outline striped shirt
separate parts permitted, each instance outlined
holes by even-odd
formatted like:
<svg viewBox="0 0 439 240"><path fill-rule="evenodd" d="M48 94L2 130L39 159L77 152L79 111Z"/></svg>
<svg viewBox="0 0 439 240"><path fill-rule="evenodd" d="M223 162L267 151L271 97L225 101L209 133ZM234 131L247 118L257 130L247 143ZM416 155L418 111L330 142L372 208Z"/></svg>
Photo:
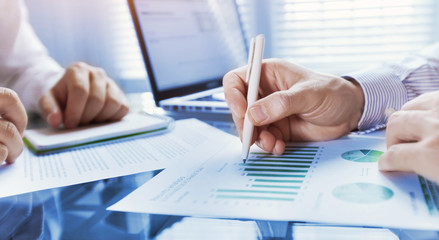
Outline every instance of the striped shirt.
<svg viewBox="0 0 439 240"><path fill-rule="evenodd" d="M419 53L410 55L406 57L398 63L385 65L347 74L347 76L351 77L358 81L362 88L365 98L364 112L358 125L359 131L374 130L385 127L387 120L385 113L386 109L391 108L398 111L406 102L411 100L424 93L439 90L439 42L424 49Z"/></svg>

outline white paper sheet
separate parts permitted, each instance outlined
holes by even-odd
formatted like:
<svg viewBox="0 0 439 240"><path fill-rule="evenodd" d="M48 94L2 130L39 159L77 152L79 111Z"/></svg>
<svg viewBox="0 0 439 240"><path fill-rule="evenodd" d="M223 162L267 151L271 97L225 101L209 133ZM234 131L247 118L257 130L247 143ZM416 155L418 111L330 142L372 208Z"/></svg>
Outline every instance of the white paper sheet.
<svg viewBox="0 0 439 240"><path fill-rule="evenodd" d="M374 226L414 229L439 230L439 214L432 201L427 206L425 196L438 197L437 192L430 192L425 185L423 189L417 176L413 174L397 173L383 173L378 170L377 161L381 151L385 150L384 139L374 138L350 137L329 142L294 144L289 147L285 155L279 157L265 154L260 149L254 148L249 161L245 165L240 158L240 140L230 136L230 143L215 154L200 156L204 162L178 165L170 167L114 205L108 210L161 214L283 221L295 221L316 222L345 225Z"/></svg>
<svg viewBox="0 0 439 240"><path fill-rule="evenodd" d="M23 193L93 181L127 175L164 168L181 160L191 161L192 155L197 154L201 151L216 151L228 139L224 138L227 134L195 119L177 121L174 129L166 134L129 140L119 140L97 146L47 155L37 156L26 149L14 164L0 166L0 197L4 197Z"/></svg>

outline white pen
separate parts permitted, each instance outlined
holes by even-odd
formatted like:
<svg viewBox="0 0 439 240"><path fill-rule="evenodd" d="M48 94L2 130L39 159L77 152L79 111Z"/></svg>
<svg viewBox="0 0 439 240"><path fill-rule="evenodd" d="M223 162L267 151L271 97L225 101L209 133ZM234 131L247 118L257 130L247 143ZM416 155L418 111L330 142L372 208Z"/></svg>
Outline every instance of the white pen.
<svg viewBox="0 0 439 240"><path fill-rule="evenodd" d="M251 146L251 142L253 137L254 126L253 125L248 118L248 111L249 107L255 103L257 99L258 95L259 86L261 70L262 61L265 41L264 36L261 34L255 38L251 40L249 51L248 68L247 73L246 80L248 84L247 99L247 110L245 114L243 129L242 142L242 157L244 164L248 158L249 150Z"/></svg>

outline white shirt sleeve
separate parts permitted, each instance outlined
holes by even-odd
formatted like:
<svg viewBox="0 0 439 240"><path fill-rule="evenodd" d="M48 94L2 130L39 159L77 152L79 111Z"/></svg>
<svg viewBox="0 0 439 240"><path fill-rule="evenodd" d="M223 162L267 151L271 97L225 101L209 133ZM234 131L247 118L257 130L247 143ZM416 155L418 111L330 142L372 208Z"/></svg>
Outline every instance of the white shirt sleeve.
<svg viewBox="0 0 439 240"><path fill-rule="evenodd" d="M424 93L432 91L439 90L439 43L436 43L415 54L408 55L404 59L397 63L380 66L349 74L347 76L354 78L362 87L365 98L365 103L363 115L358 125L359 130L371 130L385 127L388 119L385 114L386 109L391 108L395 110L399 110L407 102Z"/></svg>
<svg viewBox="0 0 439 240"><path fill-rule="evenodd" d="M22 1L14 1L18 4L9 4L9 9L0 9L0 14L4 14L4 11L10 11L16 14L6 14L4 16L11 18L18 22L15 27L19 29L10 29L0 28L0 38L10 38L4 42L12 42L12 49L0 48L0 86L10 88L17 92L27 111L35 112L39 112L38 101L42 95L55 85L57 81L61 78L64 73L64 69L48 55L47 51L34 32L27 19L27 11ZM13 8L19 8L14 10Z"/></svg>

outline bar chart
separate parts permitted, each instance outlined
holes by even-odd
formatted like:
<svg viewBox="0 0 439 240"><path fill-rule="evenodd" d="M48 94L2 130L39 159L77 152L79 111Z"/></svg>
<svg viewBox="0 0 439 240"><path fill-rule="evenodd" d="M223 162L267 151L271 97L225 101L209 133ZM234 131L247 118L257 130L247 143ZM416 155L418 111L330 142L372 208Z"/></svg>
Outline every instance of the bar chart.
<svg viewBox="0 0 439 240"><path fill-rule="evenodd" d="M433 182L428 180L422 176L418 176L421 186L423 192L423 196L429 212L431 216L438 216L439 214L439 185Z"/></svg>
<svg viewBox="0 0 439 240"><path fill-rule="evenodd" d="M239 171L241 171L241 176L243 184L242 188L219 188L215 190L215 198L220 199L251 200L278 201L286 201L291 202L295 200L313 163L314 160L318 154L319 147L315 146L287 146L283 155L273 155L269 153L261 152L251 152L248 161L239 165Z"/></svg>

